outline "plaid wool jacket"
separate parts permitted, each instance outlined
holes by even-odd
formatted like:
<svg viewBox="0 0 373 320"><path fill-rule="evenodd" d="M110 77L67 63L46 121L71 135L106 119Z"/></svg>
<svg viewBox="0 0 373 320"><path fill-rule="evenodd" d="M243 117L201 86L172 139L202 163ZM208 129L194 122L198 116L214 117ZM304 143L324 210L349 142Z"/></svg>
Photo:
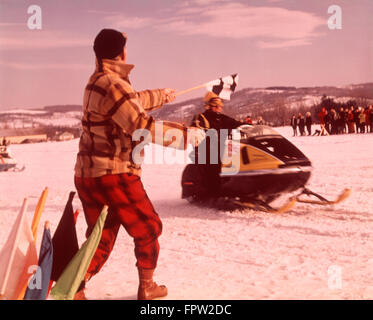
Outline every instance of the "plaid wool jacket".
<svg viewBox="0 0 373 320"><path fill-rule="evenodd" d="M161 107L167 101L162 89L135 92L130 83L128 76L134 66L126 64L119 60L102 59L96 62L96 70L89 80L84 93L82 126L83 132L80 138L79 147L75 168L75 175L79 177L98 177L109 174L130 173L141 176L141 161L134 157L146 142L151 142L180 149L187 149L187 127L177 123L166 121L156 121L145 112ZM145 129L148 131L141 131L137 129ZM143 156L143 150L139 154Z"/></svg>

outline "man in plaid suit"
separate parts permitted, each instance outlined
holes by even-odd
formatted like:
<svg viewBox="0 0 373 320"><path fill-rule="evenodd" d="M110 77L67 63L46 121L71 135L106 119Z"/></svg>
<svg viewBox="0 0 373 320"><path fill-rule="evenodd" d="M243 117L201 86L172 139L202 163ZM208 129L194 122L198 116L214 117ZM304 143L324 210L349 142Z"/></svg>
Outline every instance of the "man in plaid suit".
<svg viewBox="0 0 373 320"><path fill-rule="evenodd" d="M84 111L82 122L83 127L75 169L75 185L82 203L86 220L88 225L86 236L90 235L104 205L108 205L109 211L103 230L101 240L86 274L86 282L101 269L111 253L121 224L134 239L135 253L139 277L138 299L148 300L167 295L167 288L156 284L153 280L153 274L156 267L159 253L158 238L162 231L162 223L146 193L140 178L142 164L135 160L134 152L139 143L134 137L138 131L150 142L185 150L189 141L200 142L204 137L204 133L196 129L191 136L189 128L177 123L165 121L156 121L146 113L176 99L173 89L159 89L136 92L130 84L129 75L134 66L126 63L127 51L126 47L127 35L111 29L104 29L95 37L94 48L96 59L96 70L90 78L85 90L83 107ZM77 294L76 299L84 298L84 282ZM174 134L171 138L165 135L170 128Z"/></svg>

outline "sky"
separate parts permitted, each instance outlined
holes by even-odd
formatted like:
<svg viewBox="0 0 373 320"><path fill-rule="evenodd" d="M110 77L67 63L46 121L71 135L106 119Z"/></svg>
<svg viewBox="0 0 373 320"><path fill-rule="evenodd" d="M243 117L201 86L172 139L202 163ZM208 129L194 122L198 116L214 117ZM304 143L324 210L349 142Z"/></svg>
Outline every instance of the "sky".
<svg viewBox="0 0 373 320"><path fill-rule="evenodd" d="M18 108L40 108L47 105L66 104L82 104L83 92L89 77L94 72L95 60L92 46L95 37L102 28L113 28L127 33L127 62L136 65L130 76L133 87L137 90L151 89L167 87L182 90L234 73L239 73L238 90L248 87L287 86L341 86L373 81L373 0L252 0L241 1L221 0L73 0L0 0L0 110ZM35 23L33 10L28 12L30 5L37 5L41 10L41 29L29 29ZM204 95L204 88L194 92L180 96L176 102ZM339 6L341 15L337 16L335 10L327 11L333 5ZM339 23L341 28L331 28Z"/></svg>

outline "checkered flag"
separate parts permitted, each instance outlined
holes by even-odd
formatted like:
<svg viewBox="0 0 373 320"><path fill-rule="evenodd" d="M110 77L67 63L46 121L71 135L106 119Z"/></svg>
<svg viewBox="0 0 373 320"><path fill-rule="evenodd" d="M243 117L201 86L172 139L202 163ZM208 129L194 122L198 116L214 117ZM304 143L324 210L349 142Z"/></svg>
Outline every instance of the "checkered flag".
<svg viewBox="0 0 373 320"><path fill-rule="evenodd" d="M217 79L209 82L205 84L206 89L209 91L213 92L217 95L222 99L229 100L231 95L234 91L238 83L238 74L234 74L229 76L228 76Z"/></svg>

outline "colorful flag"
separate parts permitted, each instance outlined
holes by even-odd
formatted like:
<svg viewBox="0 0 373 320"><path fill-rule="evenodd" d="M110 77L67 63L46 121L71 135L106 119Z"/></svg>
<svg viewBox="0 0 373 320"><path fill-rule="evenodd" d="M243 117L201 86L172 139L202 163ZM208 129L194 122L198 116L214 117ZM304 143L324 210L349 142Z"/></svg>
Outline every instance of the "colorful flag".
<svg viewBox="0 0 373 320"><path fill-rule="evenodd" d="M53 241L53 265L52 269L51 280L57 281L63 271L77 252L79 250L79 246L76 232L74 214L72 203L73 199L75 195L75 192L70 192L69 197L67 202L61 219L54 234L52 241Z"/></svg>
<svg viewBox="0 0 373 320"><path fill-rule="evenodd" d="M107 205L106 207L105 205L100 215L90 236L89 237L76 254L64 271L51 291L51 294L54 299L61 300L72 300L80 285L83 281L91 261L95 253L101 238L102 231L108 211Z"/></svg>
<svg viewBox="0 0 373 320"><path fill-rule="evenodd" d="M49 221L45 225L43 236L41 244L38 263L38 267L34 275L29 282L25 295L24 300L45 300L47 296L52 268L53 262L53 247L51 235L49 225Z"/></svg>
<svg viewBox="0 0 373 320"><path fill-rule="evenodd" d="M206 89L209 91L213 92L219 96L222 99L230 100L230 96L234 91L238 83L238 74L235 74L228 76L211 81L205 84Z"/></svg>
<svg viewBox="0 0 373 320"><path fill-rule="evenodd" d="M40 218L45 205L46 200L48 193L48 188L46 187L43 191L40 197L35 210L34 215L32 222L31 227L33 234L35 242L36 242L37 236L37 231L39 223Z"/></svg>
<svg viewBox="0 0 373 320"><path fill-rule="evenodd" d="M48 188L46 187L43 191L40 197L36 207L31 225L31 229L33 236L35 244L36 243L37 235L37 231L39 223L40 218L45 205L46 200L48 193ZM25 295L26 289L27 291L28 282L24 282L24 286L16 300L23 300Z"/></svg>
<svg viewBox="0 0 373 320"><path fill-rule="evenodd" d="M30 277L38 263L37 252L32 232L26 215L28 200L25 198L20 212L15 222L7 241L0 254L0 295L1 299L15 299L19 298L28 282Z"/></svg>

